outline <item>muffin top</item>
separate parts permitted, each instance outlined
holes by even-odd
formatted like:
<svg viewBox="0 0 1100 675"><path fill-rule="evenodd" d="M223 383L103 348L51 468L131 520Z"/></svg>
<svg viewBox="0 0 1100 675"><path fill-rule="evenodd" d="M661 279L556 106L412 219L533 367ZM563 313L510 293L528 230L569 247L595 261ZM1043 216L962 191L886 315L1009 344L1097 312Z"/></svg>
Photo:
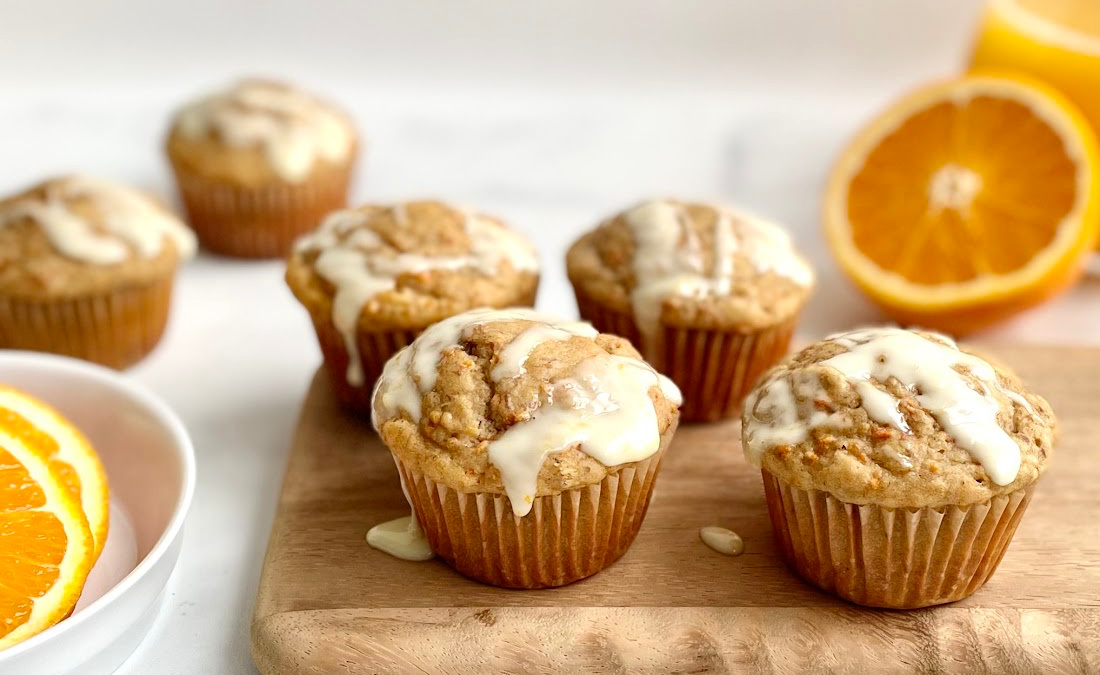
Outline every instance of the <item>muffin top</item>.
<svg viewBox="0 0 1100 675"><path fill-rule="evenodd" d="M362 368L354 349L354 331L418 330L444 318L479 306L504 307L523 303L533 297L538 281L538 264L532 244L494 218L431 201L417 201L386 206L372 205L331 213L316 231L299 239L289 262L286 279L297 297L314 312L330 313L337 328L344 333L352 355L347 381L354 385L362 385Z"/></svg>
<svg viewBox="0 0 1100 675"><path fill-rule="evenodd" d="M1052 452L1056 429L1054 416L1046 400L1025 390L1014 373L958 347L950 338L932 333L889 328L867 328L830 337L803 350L769 372L745 401L742 436L746 459L798 488L827 491L844 502L899 508L973 504L1026 487L1039 478Z"/></svg>
<svg viewBox="0 0 1100 675"><path fill-rule="evenodd" d="M595 300L621 312L632 312L643 337L655 333L659 324L691 328L752 330L769 326L792 316L804 305L815 279L810 265L793 249L789 236L778 226L723 206L667 200L648 201L609 219L574 243L567 255L570 281Z"/></svg>
<svg viewBox="0 0 1100 675"><path fill-rule="evenodd" d="M357 136L349 119L336 108L308 94L282 83L250 79L186 105L175 115L168 138L168 149L174 160L182 162L205 176L250 185L266 183L276 179L292 183L304 181L320 166L346 164L354 150Z"/></svg>
<svg viewBox="0 0 1100 675"><path fill-rule="evenodd" d="M535 498L598 483L624 463L641 461L655 454L675 429L681 395L674 384L648 366L626 339L598 333L588 323L559 320L527 309L490 310L478 309L436 323L388 362L373 395L373 421L384 442L401 460L433 480L464 492L506 493L517 516L528 513Z"/></svg>
<svg viewBox="0 0 1100 675"><path fill-rule="evenodd" d="M102 292L128 285L142 285L162 278L173 271L179 260L194 255L196 244L192 232L164 207L135 190L86 176L66 176L46 181L0 202L0 291L6 295L31 298L62 297Z"/></svg>

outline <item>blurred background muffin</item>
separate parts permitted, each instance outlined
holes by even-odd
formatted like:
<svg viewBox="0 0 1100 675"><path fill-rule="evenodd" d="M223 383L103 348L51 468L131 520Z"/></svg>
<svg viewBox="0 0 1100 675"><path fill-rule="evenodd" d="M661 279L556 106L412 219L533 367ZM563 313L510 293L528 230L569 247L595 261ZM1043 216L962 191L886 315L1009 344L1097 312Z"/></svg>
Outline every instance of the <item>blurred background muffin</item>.
<svg viewBox="0 0 1100 675"><path fill-rule="evenodd" d="M624 338L597 333L591 325L523 310L475 310L438 322L387 364L374 396L373 423L396 460L408 498L434 552L461 573L482 582L505 587L538 588L564 585L599 572L627 551L643 521L662 458L676 429L680 397L675 385L652 369Z"/></svg>
<svg viewBox="0 0 1100 675"><path fill-rule="evenodd" d="M851 602L878 607L915 608L955 601L974 593L993 574L1009 544L1053 451L1057 425L1047 401L1027 391L1012 372L959 348L947 336L892 328L872 328L836 335L810 346L770 372L746 400L741 438L747 460L762 471L768 507L779 548L787 563L806 580Z"/></svg>
<svg viewBox="0 0 1100 675"><path fill-rule="evenodd" d="M165 146L190 223L205 248L224 255L253 258L285 256L295 238L315 227L326 213L345 206L358 144L357 135L348 117L327 103L283 83L251 79L183 106L173 119Z"/></svg>
<svg viewBox="0 0 1100 675"><path fill-rule="evenodd" d="M195 253L194 235L170 211L135 190L85 176L55 178L0 201L0 348L36 350L69 355L121 369L144 358L159 342L167 321L174 277L179 263Z"/></svg>
<svg viewBox="0 0 1100 675"><path fill-rule="evenodd" d="M666 200L648 201L613 217L575 242L567 253L568 272L582 317L603 331L630 338L654 367L674 380L684 393L683 416L686 421L713 421L737 415L742 398L760 374L785 354L800 311L811 294L815 277L809 264L793 249L788 235L775 225L722 206Z"/></svg>
<svg viewBox="0 0 1100 675"><path fill-rule="evenodd" d="M363 413L370 410L370 390L388 358L410 342L426 327L444 318L478 307L534 306L539 278L538 263L531 243L493 218L432 201L417 201L386 206L370 205L331 214L317 231L300 239L289 262L285 278L296 297L309 311L331 379L342 403Z"/></svg>

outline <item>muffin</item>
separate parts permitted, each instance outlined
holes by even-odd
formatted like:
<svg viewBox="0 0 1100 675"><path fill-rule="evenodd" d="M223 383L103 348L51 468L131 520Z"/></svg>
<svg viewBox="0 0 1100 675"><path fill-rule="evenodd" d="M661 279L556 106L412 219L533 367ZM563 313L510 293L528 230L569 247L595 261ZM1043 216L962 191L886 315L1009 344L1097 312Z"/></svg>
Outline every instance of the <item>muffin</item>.
<svg viewBox="0 0 1100 675"><path fill-rule="evenodd" d="M890 328L870 328L834 336L809 347L769 372L746 400L741 438L748 462L761 469L769 512L781 555L806 580L853 603L886 608L915 608L950 602L969 596L985 583L1000 562L1053 451L1057 425L1047 401L1027 391L1008 369L991 363L938 334Z"/></svg>
<svg viewBox="0 0 1100 675"><path fill-rule="evenodd" d="M140 360L157 345L167 321L174 276L180 262L194 254L194 236L171 212L137 191L89 177L71 176L49 180L0 202L0 348L57 352L121 369Z"/></svg>
<svg viewBox="0 0 1100 675"><path fill-rule="evenodd" d="M743 398L759 376L785 354L799 314L812 291L814 276L809 264L793 250L789 237L775 225L721 206L665 200L645 202L606 221L574 243L567 253L568 276L573 286L581 316L602 331L623 335L637 345L651 365L674 380L684 394L683 418L688 421L715 421L737 415Z"/></svg>
<svg viewBox="0 0 1100 675"><path fill-rule="evenodd" d="M530 310L474 310L435 324L387 363L374 395L374 426L396 461L405 493L433 551L464 576L489 584L513 588L540 588L564 585L599 572L620 557L632 543L645 515L661 461L677 425L679 393L674 384L654 371L625 339L597 333L589 324L559 320Z"/></svg>
<svg viewBox="0 0 1100 675"><path fill-rule="evenodd" d="M204 247L219 254L251 258L287 256L296 237L314 228L327 213L345 206L357 148L357 135L349 119L334 107L285 84L259 80L245 80L226 90L188 104L174 116L165 146L190 222Z"/></svg>
<svg viewBox="0 0 1100 675"><path fill-rule="evenodd" d="M382 206L370 205L331 214L317 231L300 239L289 261L286 279L295 296L309 311L336 394L345 406L365 414L371 410L370 391L387 360L428 326L440 320L476 307L533 306L539 280L536 256L529 242L493 218L429 201Z"/></svg>

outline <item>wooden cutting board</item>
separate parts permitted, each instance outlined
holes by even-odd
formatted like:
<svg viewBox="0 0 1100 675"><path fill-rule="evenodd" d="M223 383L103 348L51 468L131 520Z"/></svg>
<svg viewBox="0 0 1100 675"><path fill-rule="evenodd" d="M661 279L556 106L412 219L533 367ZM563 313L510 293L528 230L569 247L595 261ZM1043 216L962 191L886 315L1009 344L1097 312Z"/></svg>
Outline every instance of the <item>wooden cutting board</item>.
<svg viewBox="0 0 1100 675"><path fill-rule="evenodd" d="M648 518L629 553L597 576L564 588L538 591L503 590L468 581L440 562L406 563L368 547L363 538L370 526L408 513L393 463L368 424L341 413L321 373L314 380L304 404L265 561L252 627L253 658L264 674L433 672L616 673L624 672L855 673L1100 673L1100 350L1024 347L991 349L1052 403L1063 429L1053 462L998 572L978 594L951 606L908 612L866 610L837 600L800 581L784 567L773 544L759 475L746 465L738 445L738 423L681 427L665 461ZM736 558L718 554L699 541L699 527L717 524L741 533L746 553Z"/></svg>

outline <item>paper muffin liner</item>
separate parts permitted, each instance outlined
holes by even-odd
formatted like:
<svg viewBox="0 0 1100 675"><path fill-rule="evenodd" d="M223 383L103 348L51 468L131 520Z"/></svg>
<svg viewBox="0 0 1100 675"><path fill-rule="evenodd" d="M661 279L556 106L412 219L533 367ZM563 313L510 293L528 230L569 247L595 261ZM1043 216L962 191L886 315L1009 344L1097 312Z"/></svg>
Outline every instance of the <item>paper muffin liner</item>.
<svg viewBox="0 0 1100 675"><path fill-rule="evenodd" d="M33 350L61 354L95 362L118 369L134 364L150 353L160 340L166 326L171 299L173 275L146 285L121 288L109 292L61 299L35 299L0 296L0 348Z"/></svg>
<svg viewBox="0 0 1100 675"><path fill-rule="evenodd" d="M623 555L633 542L645 516L663 457L675 429L675 424L663 436L660 450L648 459L624 465L597 484L552 495L536 497L528 515L514 516L509 498L502 494L461 492L428 478L394 456L408 498L433 551L462 575L486 584L508 588L535 589L562 586L599 573Z"/></svg>
<svg viewBox="0 0 1100 675"><path fill-rule="evenodd" d="M739 416L742 401L765 371L779 361L786 353L798 319L797 313L784 322L756 331L728 331L661 326L654 345L646 345L631 313L609 309L574 286L580 316L601 331L625 337L638 347L650 364L675 382L683 394L682 419L689 422L712 422Z"/></svg>
<svg viewBox="0 0 1100 675"><path fill-rule="evenodd" d="M419 335L420 330L392 330L373 332L360 331L357 335L357 343L364 379L362 386L356 386L349 382L347 375L350 358L343 335L335 326L330 316L311 312L311 317L323 357L325 367L337 398L342 406L362 415L370 417L373 386L380 375L386 362L401 349L411 343Z"/></svg>
<svg viewBox="0 0 1100 675"><path fill-rule="evenodd" d="M257 187L241 187L222 181L209 179L180 164L173 164L177 183L191 226L204 248L216 253L243 258L269 258L287 256L298 237L316 228L328 213L346 207L352 166L351 161L339 170L312 177L300 183L278 183Z"/></svg>
<svg viewBox="0 0 1100 675"><path fill-rule="evenodd" d="M348 381L347 374L350 357L343 335L336 327L330 314L308 307L328 374L339 402L349 410L370 417L373 387L388 360L404 347L410 344L427 326L416 329L398 329L374 331L359 330L357 336L357 346L364 376L363 384L357 387ZM537 285L535 289L521 297L514 306L534 307Z"/></svg>
<svg viewBox="0 0 1100 675"><path fill-rule="evenodd" d="M987 502L964 506L930 507L911 509L896 509L842 502L825 492L795 488L762 470L768 508L778 547L787 564L803 579L850 602L867 606L898 609L912 609L957 601L974 593L992 576L1006 551L1032 495L1033 485Z"/></svg>

